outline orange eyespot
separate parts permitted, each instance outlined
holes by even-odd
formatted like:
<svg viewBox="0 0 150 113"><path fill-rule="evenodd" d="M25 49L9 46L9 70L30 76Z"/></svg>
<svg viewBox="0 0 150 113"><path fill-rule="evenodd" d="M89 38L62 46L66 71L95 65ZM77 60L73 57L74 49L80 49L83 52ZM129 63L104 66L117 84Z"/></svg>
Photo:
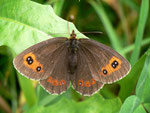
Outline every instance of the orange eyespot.
<svg viewBox="0 0 150 113"><path fill-rule="evenodd" d="M91 85L92 85L96 84L96 82L94 78L92 79L91 80Z"/></svg>
<svg viewBox="0 0 150 113"><path fill-rule="evenodd" d="M52 83L53 80L51 76L50 76L47 81L50 83Z"/></svg>
<svg viewBox="0 0 150 113"><path fill-rule="evenodd" d="M65 80L61 80L60 83L61 86L66 84Z"/></svg>
<svg viewBox="0 0 150 113"><path fill-rule="evenodd" d="M83 86L83 80L78 80L77 86L78 85L79 86Z"/></svg>
<svg viewBox="0 0 150 113"><path fill-rule="evenodd" d="M52 82L53 87L54 86L58 86L59 84L57 80L55 78Z"/></svg>
<svg viewBox="0 0 150 113"><path fill-rule="evenodd" d="M90 81L86 81L85 83L85 87L90 87L91 85Z"/></svg>

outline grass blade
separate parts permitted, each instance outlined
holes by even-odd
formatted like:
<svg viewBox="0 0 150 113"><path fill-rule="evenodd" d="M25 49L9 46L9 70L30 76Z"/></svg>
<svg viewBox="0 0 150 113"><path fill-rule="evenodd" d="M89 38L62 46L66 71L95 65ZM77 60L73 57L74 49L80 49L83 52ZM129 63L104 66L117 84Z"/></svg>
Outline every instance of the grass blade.
<svg viewBox="0 0 150 113"><path fill-rule="evenodd" d="M65 0L55 0L54 6L54 10L57 15L60 16L61 16L61 12L63 7L64 1Z"/></svg>
<svg viewBox="0 0 150 113"><path fill-rule="evenodd" d="M120 43L119 40L119 39L116 33L115 32L115 31L111 23L110 22L109 18L107 16L106 12L105 12L101 3L98 3L92 0L89 1L89 2L95 10L97 13L103 24L108 35L110 40L111 40L112 45L115 50L119 52L122 48Z"/></svg>
<svg viewBox="0 0 150 113"><path fill-rule="evenodd" d="M146 21L148 18L149 4L149 0L142 0L142 6L141 7L139 19L137 33L136 34L135 47L136 47L133 52L130 60L132 66L133 65L135 64L135 63L138 59L140 54L141 46L142 39L143 35L146 22Z"/></svg>

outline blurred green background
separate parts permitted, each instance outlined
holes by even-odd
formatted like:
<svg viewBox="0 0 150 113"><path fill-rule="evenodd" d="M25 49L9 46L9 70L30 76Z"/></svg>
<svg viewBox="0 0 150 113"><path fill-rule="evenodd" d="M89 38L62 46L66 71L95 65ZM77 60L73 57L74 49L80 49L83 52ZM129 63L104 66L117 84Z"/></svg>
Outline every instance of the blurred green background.
<svg viewBox="0 0 150 113"><path fill-rule="evenodd" d="M0 113L18 113L23 112L30 113L150 113L150 51L149 47L150 43L150 35L149 28L150 30L149 0L32 0L34 1L26 0L0 0ZM27 79L19 74L14 68L12 61L14 57L24 50L32 45L52 37L64 36L69 37L69 33L73 28L76 32L78 38L90 38L98 41L111 47L129 60L132 66L131 72L124 79L112 84L106 85L97 93L90 97L85 97L80 95L70 87L63 95L53 95L49 94L35 81ZM100 31L104 33L101 34L88 34L84 35L78 32ZM74 22L69 24L69 30L67 21Z"/></svg>

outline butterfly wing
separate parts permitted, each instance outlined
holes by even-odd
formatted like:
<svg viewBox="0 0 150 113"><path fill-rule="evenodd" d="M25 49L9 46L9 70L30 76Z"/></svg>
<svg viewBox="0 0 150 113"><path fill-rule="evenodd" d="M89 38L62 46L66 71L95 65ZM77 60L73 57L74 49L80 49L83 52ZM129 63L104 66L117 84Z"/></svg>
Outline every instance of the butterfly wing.
<svg viewBox="0 0 150 113"><path fill-rule="evenodd" d="M77 57L78 61L76 72L72 75L70 79L71 79L72 85L73 88L82 95L87 96L89 96L95 93L100 89L103 87L103 83L101 82L95 81L95 79L93 77L89 67L88 62L86 58L86 56L80 48L79 48L77 53Z"/></svg>
<svg viewBox="0 0 150 113"><path fill-rule="evenodd" d="M92 77L93 75L94 79L103 83L111 83L120 79L126 75L127 75L130 70L130 66L129 62L118 53L114 51L114 50L109 47L97 42L93 40L85 39L80 39L80 47L83 48L84 53L86 54L86 58L91 62L89 62L91 73L92 71Z"/></svg>
<svg viewBox="0 0 150 113"><path fill-rule="evenodd" d="M67 47L66 45L64 50L63 50L59 56L60 56L57 60L57 62L51 74L48 75L50 76L46 79L42 80L40 80L40 83L45 90L46 88L46 91L52 94L60 94L68 89L70 81L69 78L70 80L70 76L68 72L68 55L67 57L68 53L67 54L68 50Z"/></svg>
<svg viewBox="0 0 150 113"><path fill-rule="evenodd" d="M66 38L54 38L44 41L32 46L21 53L15 58L13 62L15 67L21 74L30 79L40 80L45 79L51 74L57 62L57 58L58 60L60 57L59 53L60 55L65 49L65 41L68 39Z"/></svg>

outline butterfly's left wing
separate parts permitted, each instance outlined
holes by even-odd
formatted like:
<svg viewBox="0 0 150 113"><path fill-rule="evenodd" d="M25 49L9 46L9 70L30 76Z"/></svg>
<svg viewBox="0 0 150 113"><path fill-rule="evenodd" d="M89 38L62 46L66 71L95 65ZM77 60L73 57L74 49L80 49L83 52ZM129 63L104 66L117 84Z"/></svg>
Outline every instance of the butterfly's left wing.
<svg viewBox="0 0 150 113"><path fill-rule="evenodd" d="M80 39L79 42L80 42L79 45L83 50L85 55L86 55L86 59L90 62L86 62L89 64L91 73L95 80L99 81L105 84L106 83L111 83L116 81L120 79L126 75L127 75L131 68L129 62L118 53L109 47L97 42L93 40L87 39Z"/></svg>
<svg viewBox="0 0 150 113"><path fill-rule="evenodd" d="M21 74L30 79L38 80L42 80L47 78L51 73L52 72L55 65L56 65L57 61L60 57L60 54L65 50L66 46L66 42L67 38L63 37L61 38L54 38L46 40L42 42L36 44L32 46L25 50L17 56L16 57L13 61L14 66Z"/></svg>
<svg viewBox="0 0 150 113"><path fill-rule="evenodd" d="M86 58L86 56L83 52L82 48L79 48L77 52L77 60L78 58L77 68L74 74L70 76L72 77L69 79L71 79L72 87L78 92L82 95L86 96L90 96L97 92L98 91L102 88L104 84L101 82L95 81L95 79L94 79L90 70L90 68L88 64L88 62Z"/></svg>

